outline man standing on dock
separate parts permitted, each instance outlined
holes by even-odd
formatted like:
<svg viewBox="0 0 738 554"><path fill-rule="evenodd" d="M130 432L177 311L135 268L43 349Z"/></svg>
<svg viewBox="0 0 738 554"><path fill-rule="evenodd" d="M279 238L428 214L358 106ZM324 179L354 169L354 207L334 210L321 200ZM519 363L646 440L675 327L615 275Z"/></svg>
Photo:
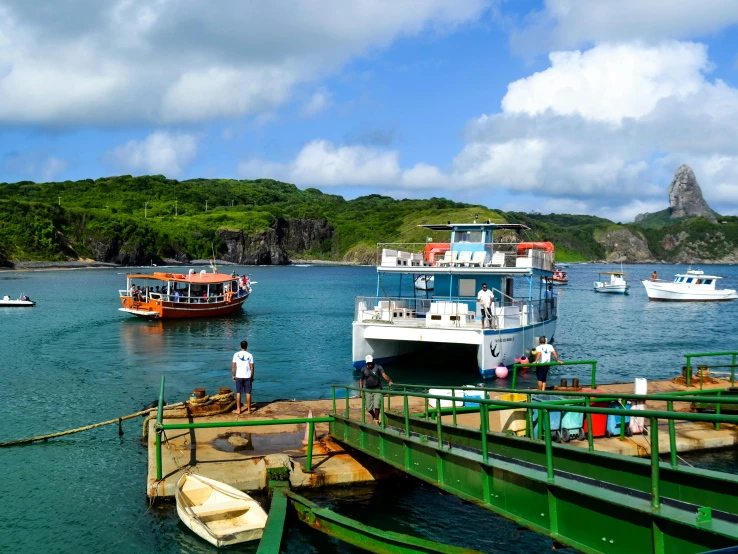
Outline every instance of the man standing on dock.
<svg viewBox="0 0 738 554"><path fill-rule="evenodd" d="M552 355L560 365L563 364L553 346L546 343L546 337L542 335L539 339L539 345L535 348L536 354L534 364L541 363L550 363ZM546 387L547 374L550 366L536 366L536 371L538 383L538 389L543 391Z"/></svg>
<svg viewBox="0 0 738 554"><path fill-rule="evenodd" d="M375 423L379 423L380 411L383 402L382 393L373 391L381 391L381 385L380 376L383 377L392 387L393 381L384 371L381 365L375 364L372 355L367 355L365 359L366 365L362 367L359 383L360 388L371 389L364 393L365 405L366 410L371 414Z"/></svg>
<svg viewBox="0 0 738 554"><path fill-rule="evenodd" d="M248 415L252 413L251 405L252 395L252 385L255 373L253 356L247 351L248 341L240 341L241 350L233 355L232 364L232 377L236 384L236 409L232 412L240 416L241 412L241 394L245 394L246 398L246 407Z"/></svg>

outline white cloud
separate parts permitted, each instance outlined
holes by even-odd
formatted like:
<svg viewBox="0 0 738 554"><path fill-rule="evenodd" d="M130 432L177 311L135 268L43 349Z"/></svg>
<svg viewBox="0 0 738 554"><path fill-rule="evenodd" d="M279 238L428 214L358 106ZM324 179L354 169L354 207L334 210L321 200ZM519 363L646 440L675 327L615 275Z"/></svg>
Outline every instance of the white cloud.
<svg viewBox="0 0 738 554"><path fill-rule="evenodd" d="M121 169L135 173L163 174L170 177L177 177L195 156L197 151L197 140L195 136L188 134L173 134L165 132L154 132L141 141L132 140L106 153L104 157L107 162Z"/></svg>
<svg viewBox="0 0 738 554"><path fill-rule="evenodd" d="M53 181L57 175L67 169L68 165L69 165L67 161L57 157L51 156L44 161L42 168L42 174L44 181Z"/></svg>
<svg viewBox="0 0 738 554"><path fill-rule="evenodd" d="M0 0L0 121L50 125L61 124L200 121L213 118L239 116L271 110L283 103L296 83L313 81L319 76L335 70L354 57L388 46L398 37L420 33L425 30L444 30L477 18L486 6L486 0L438 0L346 2L340 0L251 2L222 0L216 9L205 9L199 0L135 0L47 2L43 9L23 0Z"/></svg>
<svg viewBox="0 0 738 554"><path fill-rule="evenodd" d="M512 43L519 50L528 52L562 48L569 48L591 43L639 40L685 39L702 36L719 31L738 22L738 4L733 0L569 0L546 0L543 10L528 15L525 19L522 28L513 34Z"/></svg>
<svg viewBox="0 0 738 554"><path fill-rule="evenodd" d="M308 103L303 107L302 112L303 117L312 117L323 111L332 105L332 94L326 89L321 87L312 95Z"/></svg>
<svg viewBox="0 0 738 554"><path fill-rule="evenodd" d="M586 51L552 54L550 69L511 84L498 112L482 115L467 124L464 134L466 143L446 169L421 162L403 169L398 151L360 146L336 146L322 139L306 144L292 162L277 165L259 161L242 164L240 174L251 177L254 168L263 170L258 176L276 175L302 186L371 186L390 191L440 190L452 196L472 194L475 198L495 201L495 191L518 194L531 200L538 211L573 211L628 221L639 213L668 207L667 187L676 168L683 163L692 164L707 200L719 213L738 213L738 90L719 80L709 81L705 75L711 66L703 45L670 41L658 45L630 44L603 44Z"/></svg>
<svg viewBox="0 0 738 554"><path fill-rule="evenodd" d="M619 123L626 117L638 118L652 111L658 101L664 98L681 98L694 93L704 84L703 72L708 68L707 49L703 44L668 42L653 47L640 44L604 44L586 51L554 52L549 55L552 67L528 77L511 83L502 102L503 113L538 115L548 110L561 115L580 114L583 118Z"/></svg>

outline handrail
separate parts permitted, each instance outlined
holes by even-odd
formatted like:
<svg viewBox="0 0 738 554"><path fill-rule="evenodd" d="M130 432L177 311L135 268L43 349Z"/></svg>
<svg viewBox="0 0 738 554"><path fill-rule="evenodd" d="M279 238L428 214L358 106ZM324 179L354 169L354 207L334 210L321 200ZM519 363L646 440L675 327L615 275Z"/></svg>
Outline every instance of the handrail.
<svg viewBox="0 0 738 554"><path fill-rule="evenodd" d="M157 481L162 481L161 434L167 430L244 427L299 424L306 423L308 427L307 448L305 468L308 472L312 471L313 443L316 423L329 423L335 421L333 416L322 417L313 417L265 420L231 421L195 423L173 423L163 424L163 403L165 376L162 375L155 428L156 434L156 469Z"/></svg>
<svg viewBox="0 0 738 554"><path fill-rule="evenodd" d="M543 362L535 363L531 362L523 363L517 363L513 365L513 373L512 386L515 390L517 377L517 369L523 367L533 367L544 366L563 365L567 366L576 365L591 365L592 369L591 380L591 384L592 388L596 388L596 370L597 360L582 360L580 361L564 361L563 363L557 362Z"/></svg>
<svg viewBox="0 0 738 554"><path fill-rule="evenodd" d="M686 370L685 381L687 386L691 386L691 359L694 358L730 355L732 359L730 367L731 367L731 387L735 387L735 375L736 363L738 355L738 351L725 351L721 352L693 353L684 354L686 361ZM700 379L700 387L702 390L702 379Z"/></svg>

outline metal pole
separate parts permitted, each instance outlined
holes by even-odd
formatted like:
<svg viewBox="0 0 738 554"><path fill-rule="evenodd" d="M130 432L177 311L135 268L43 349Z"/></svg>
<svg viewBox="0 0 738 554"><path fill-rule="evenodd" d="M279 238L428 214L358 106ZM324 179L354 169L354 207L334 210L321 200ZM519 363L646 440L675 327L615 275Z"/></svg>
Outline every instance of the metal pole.
<svg viewBox="0 0 738 554"><path fill-rule="evenodd" d="M403 398L404 409L405 427L405 436L408 437L410 436L410 431L409 412L408 397L406 393Z"/></svg>
<svg viewBox="0 0 738 554"><path fill-rule="evenodd" d="M543 409L542 411L545 424L545 442L546 456L547 478L549 483L554 482L554 476L553 461L551 429L550 416L548 409Z"/></svg>
<svg viewBox="0 0 738 554"><path fill-rule="evenodd" d="M589 412L586 413L586 418L588 429L587 433L588 443L588 449L590 452L594 451L593 435L592 418L592 414ZM590 401L590 397L585 397L585 405L587 408L591 408Z"/></svg>
<svg viewBox="0 0 738 554"><path fill-rule="evenodd" d="M163 415L163 401L165 380L165 376L162 375L161 379L157 413L157 420L158 427L156 430L156 452L157 474L157 480L162 480L162 466L161 443L161 437L162 431L161 427Z"/></svg>
<svg viewBox="0 0 738 554"><path fill-rule="evenodd" d="M596 371L597 361L593 361L591 365L592 365L591 386L592 390L596 388Z"/></svg>
<svg viewBox="0 0 738 554"><path fill-rule="evenodd" d="M625 439L625 415L620 416L620 439L623 440ZM623 414L625 414L626 407L627 403L627 400L621 400L620 403L622 407L623 411Z"/></svg>
<svg viewBox="0 0 738 554"><path fill-rule="evenodd" d="M452 399L453 397L452 404L452 409L453 425L456 426L457 424L457 413L456 409L455 392L456 389L452 389Z"/></svg>
<svg viewBox="0 0 738 554"><path fill-rule="evenodd" d="M686 386L690 386L691 380L691 359L690 355L686 355L687 360L686 371Z"/></svg>
<svg viewBox="0 0 738 554"><path fill-rule="evenodd" d="M384 430L385 428L385 418L384 397L384 393L382 393L382 401L380 407L380 421L381 429ZM389 401L389 395L387 395Z"/></svg>
<svg viewBox="0 0 738 554"><path fill-rule="evenodd" d="M308 443L307 448L306 471L312 471L312 458L313 452L314 430L314 424L311 420L308 424Z"/></svg>
<svg viewBox="0 0 738 554"><path fill-rule="evenodd" d="M442 416L440 410L440 403L439 408L436 415L437 425L437 433L438 449L443 450L442 426Z"/></svg>
<svg viewBox="0 0 738 554"><path fill-rule="evenodd" d="M658 421L656 417L650 418L651 454L652 499L651 504L652 508L657 509L660 507L659 458L658 425Z"/></svg>
<svg viewBox="0 0 738 554"><path fill-rule="evenodd" d="M349 390L347 386L346 391L345 404L346 402L345 417L349 418L350 413L349 398Z"/></svg>
<svg viewBox="0 0 738 554"><path fill-rule="evenodd" d="M512 385L512 389L515 389L516 387L516 381L518 365L517 363L513 365L513 372Z"/></svg>
<svg viewBox="0 0 738 554"><path fill-rule="evenodd" d="M736 360L737 356L736 353L732 353L731 370L731 387L735 387L735 378Z"/></svg>
<svg viewBox="0 0 738 554"><path fill-rule="evenodd" d="M533 434L532 429L532 416L530 408L526 408L526 437L532 438ZM527 403L532 403L532 395L527 393L526 398Z"/></svg>
<svg viewBox="0 0 738 554"><path fill-rule="evenodd" d="M334 385L332 385L332 414L336 416L336 390Z"/></svg>
<svg viewBox="0 0 738 554"><path fill-rule="evenodd" d="M720 403L721 392L719 391L718 390L717 395L716 409L715 413L719 416L721 413L721 401ZM713 424L715 425L714 426L715 430L720 430L720 422L718 421Z"/></svg>
<svg viewBox="0 0 738 554"><path fill-rule="evenodd" d="M483 462L487 464L488 458L488 436L487 432L488 424L488 406L485 404L480 404L480 428L482 443L482 454Z"/></svg>
<svg viewBox="0 0 738 554"><path fill-rule="evenodd" d="M670 448L670 460L672 468L678 468L677 447L675 431L675 420L670 418L668 421L668 425ZM673 409L673 401L667 401L667 410L671 412Z"/></svg>
<svg viewBox="0 0 738 554"><path fill-rule="evenodd" d="M363 390L360 390L361 400L361 418L362 424L366 424L366 419L365 400L365 396Z"/></svg>

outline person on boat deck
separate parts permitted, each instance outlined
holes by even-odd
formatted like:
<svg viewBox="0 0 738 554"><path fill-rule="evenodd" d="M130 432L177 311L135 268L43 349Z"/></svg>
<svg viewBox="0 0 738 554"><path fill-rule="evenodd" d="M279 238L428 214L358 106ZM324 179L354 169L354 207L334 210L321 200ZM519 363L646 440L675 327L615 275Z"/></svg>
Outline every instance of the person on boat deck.
<svg viewBox="0 0 738 554"><path fill-rule="evenodd" d="M160 293L160 287L158 286L155 287L155 292L158 293Z"/></svg>
<svg viewBox="0 0 738 554"><path fill-rule="evenodd" d="M252 386L255 375L254 357L247 350L248 346L248 342L244 340L240 344L241 349L233 355L232 362L232 377L236 384L236 409L232 412L240 416L242 407L241 402L241 395L245 393L246 399L246 409L248 414L254 413L251 407L252 397Z"/></svg>
<svg viewBox="0 0 738 554"><path fill-rule="evenodd" d="M494 298L492 291L488 290L486 283L482 283L482 288L478 293L477 300L481 305L481 312L482 330L484 327L485 317L489 316L488 319L489 328L492 329L493 322L492 317Z"/></svg>
<svg viewBox="0 0 738 554"><path fill-rule="evenodd" d="M552 285L548 285L547 289L544 294L544 299L545 311L543 319L547 319L550 317L553 310L554 296L553 289Z"/></svg>
<svg viewBox="0 0 738 554"><path fill-rule="evenodd" d="M552 355L560 365L563 364L553 346L546 343L546 337L542 335L539 339L539 345L535 348L536 356L533 363L550 363ZM545 390L548 371L550 366L536 366L536 371L539 390Z"/></svg>
<svg viewBox="0 0 738 554"><path fill-rule="evenodd" d="M372 355L367 355L365 359L366 364L361 368L361 376L359 382L359 388L371 389L364 393L365 405L366 409L372 416L375 423L379 423L380 410L382 403L382 393L373 391L381 391L381 386L380 375L392 386L393 382L383 369L381 365L375 364Z"/></svg>
<svg viewBox="0 0 738 554"><path fill-rule="evenodd" d="M173 301L175 302L179 302L179 299L180 295L179 290L176 290L175 288L173 296Z"/></svg>
<svg viewBox="0 0 738 554"><path fill-rule="evenodd" d="M654 282L658 280L658 275L656 271L653 271L652 275L651 276L651 281Z"/></svg>

